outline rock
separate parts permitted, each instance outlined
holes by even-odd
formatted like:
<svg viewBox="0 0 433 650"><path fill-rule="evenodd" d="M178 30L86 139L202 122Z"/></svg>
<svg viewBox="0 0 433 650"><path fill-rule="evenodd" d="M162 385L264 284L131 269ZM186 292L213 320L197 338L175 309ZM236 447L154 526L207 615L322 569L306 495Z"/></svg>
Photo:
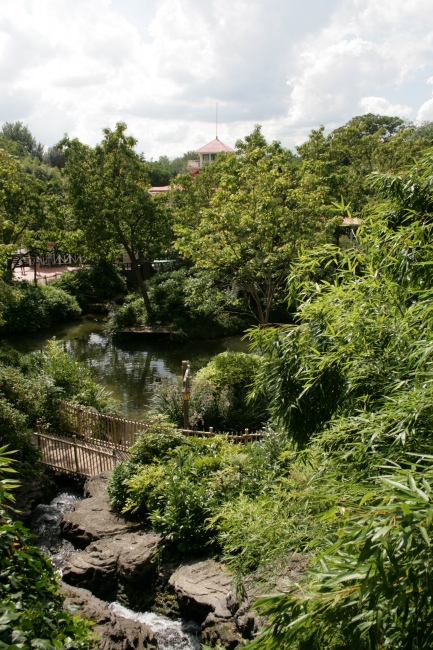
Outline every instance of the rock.
<svg viewBox="0 0 433 650"><path fill-rule="evenodd" d="M235 648L241 643L241 636L237 630L235 622L227 605L227 597L231 588L232 576L218 563L213 560L193 560L182 565L174 572L169 581L169 586L174 589L178 598L182 615L190 617L202 623L202 635L205 642L212 645L221 644L226 648Z"/></svg>
<svg viewBox="0 0 433 650"><path fill-rule="evenodd" d="M157 565L156 561L158 548L161 542L161 536L153 533L128 533L120 535L115 535L90 544L85 551L72 555L63 570L63 580L69 584L89 589L96 595L107 600L121 599L129 604L140 605L146 604L153 599L154 591L154 583L157 570Z"/></svg>
<svg viewBox="0 0 433 650"><path fill-rule="evenodd" d="M227 607L227 595L230 590L232 578L230 574L224 570L223 566L213 560L193 560L181 565L170 577L169 584L175 591L183 607L190 612L190 615L197 614L203 621L210 611L223 618L230 618L231 614Z"/></svg>
<svg viewBox="0 0 433 650"><path fill-rule="evenodd" d="M62 535L79 548L84 548L91 543L106 537L130 532L139 528L138 524L129 522L123 517L112 512L106 491L107 473L87 479L84 489L85 499L77 503L74 511L65 514L62 524Z"/></svg>
<svg viewBox="0 0 433 650"><path fill-rule="evenodd" d="M50 484L44 479L21 483L14 492L15 502L13 508L10 512L12 519L22 521L27 523L32 514L33 509L45 499L50 493Z"/></svg>
<svg viewBox="0 0 433 650"><path fill-rule="evenodd" d="M95 624L94 629L98 636L100 650L152 650L157 648L157 642L150 628L144 624L119 616L109 609L108 605L91 594L88 590L69 586L61 582L61 591L65 597L64 609L75 612L84 618L91 619Z"/></svg>

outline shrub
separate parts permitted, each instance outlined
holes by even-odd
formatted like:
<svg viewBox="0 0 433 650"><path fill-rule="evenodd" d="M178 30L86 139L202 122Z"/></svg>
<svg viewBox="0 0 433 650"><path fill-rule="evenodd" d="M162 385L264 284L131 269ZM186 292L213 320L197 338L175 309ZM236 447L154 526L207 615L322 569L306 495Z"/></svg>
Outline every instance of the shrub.
<svg viewBox="0 0 433 650"><path fill-rule="evenodd" d="M106 300L111 300L115 298L120 294L126 293L126 282L116 267L111 263L102 259L101 261L88 267L84 267L72 273L63 273L59 279L52 282L55 286L65 291L76 298L81 308L85 310L89 309L91 304L91 299Z"/></svg>
<svg viewBox="0 0 433 650"><path fill-rule="evenodd" d="M266 401L262 396L252 403L248 402L249 389L260 368L260 357L243 353L225 352L216 356L193 377L191 384L191 396L189 409L190 425L194 428L207 428L211 426L220 431L241 430L248 428L252 430L262 427L267 419ZM183 426L182 387L181 378L162 379L156 386L153 406L156 411L162 413L179 426Z"/></svg>
<svg viewBox="0 0 433 650"><path fill-rule="evenodd" d="M237 500L242 495L251 500L271 490L272 483L285 471L287 457L281 454L286 444L285 439L270 433L262 442L243 445L236 445L223 436L202 439L184 437L169 424L160 433L142 434L129 460L116 467L109 480L108 491L112 505L119 511L135 514L150 521L154 529L161 533L183 553L202 552L207 548L217 548L224 538L224 532L220 531L220 523L228 517L221 517L220 509Z"/></svg>
<svg viewBox="0 0 433 650"><path fill-rule="evenodd" d="M114 337L118 336L124 328L129 327L143 325L147 323L147 314L142 296L136 293L133 293L126 297L124 304L121 306L113 306L110 312L106 328L108 334Z"/></svg>
<svg viewBox="0 0 433 650"><path fill-rule="evenodd" d="M66 292L51 285L44 286L24 282L15 284L14 299L3 305L3 322L0 328L0 332L4 334L26 331L31 331L50 326L56 322L77 316L80 312L80 308L76 300Z"/></svg>
<svg viewBox="0 0 433 650"><path fill-rule="evenodd" d="M433 473L430 466L422 468L422 464L413 471L401 471L393 475L382 477L380 486L372 486L359 505L347 510L334 506L326 518L339 518L339 535L335 544L328 548L309 575L310 587L294 586L287 594L268 597L260 602L262 613L270 618L271 625L252 646L269 650L315 648L324 650L350 647L355 649L392 648L419 650L430 648L433 642L433 586L429 561L433 536Z"/></svg>
<svg viewBox="0 0 433 650"><path fill-rule="evenodd" d="M0 642L2 647L7 648L33 649L70 648L76 650L88 650L96 646L96 639L89 622L63 610L63 598L60 594L56 574L49 560L38 548L34 546L30 535L21 522L12 522L4 513L0 511L0 570L2 578L0 582Z"/></svg>
<svg viewBox="0 0 433 650"><path fill-rule="evenodd" d="M39 453L32 443L31 435L28 431L28 420L24 413L22 413L11 405L4 397L0 397L0 446L8 445L10 449L17 450L16 459L19 463L20 473L21 478L28 478L37 473L39 468L38 467Z"/></svg>

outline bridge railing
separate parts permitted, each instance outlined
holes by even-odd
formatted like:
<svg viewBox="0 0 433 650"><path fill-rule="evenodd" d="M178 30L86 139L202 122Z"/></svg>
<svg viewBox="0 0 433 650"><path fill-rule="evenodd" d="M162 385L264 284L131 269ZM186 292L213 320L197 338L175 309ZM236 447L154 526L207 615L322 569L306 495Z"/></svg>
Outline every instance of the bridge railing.
<svg viewBox="0 0 433 650"><path fill-rule="evenodd" d="M117 463L129 458L128 451L113 445L102 445L87 441L77 441L77 435L69 437L44 433L39 430L34 433L36 444L41 452L43 464L58 472L88 477L96 475L113 469Z"/></svg>
<svg viewBox="0 0 433 650"><path fill-rule="evenodd" d="M60 422L62 429L66 432L77 435L78 439L88 439L97 440L128 448L135 443L139 434L147 430L151 424L139 421L104 415L94 410L85 409L77 405L72 404L65 401L59 401L59 410Z"/></svg>
<svg viewBox="0 0 433 650"><path fill-rule="evenodd" d="M145 422L121 418L116 416L110 416L101 414L95 410L87 409L65 401L59 401L59 410L60 422L62 430L70 434L76 435L78 439L98 441L102 444L106 443L127 449L135 443L139 435L149 429L153 425L152 421ZM251 432L247 429L243 432L229 432L224 434L235 443L250 442L259 440L263 437L263 433ZM182 433L187 437L212 437L217 435L211 426L208 431L201 431L193 429L181 429Z"/></svg>

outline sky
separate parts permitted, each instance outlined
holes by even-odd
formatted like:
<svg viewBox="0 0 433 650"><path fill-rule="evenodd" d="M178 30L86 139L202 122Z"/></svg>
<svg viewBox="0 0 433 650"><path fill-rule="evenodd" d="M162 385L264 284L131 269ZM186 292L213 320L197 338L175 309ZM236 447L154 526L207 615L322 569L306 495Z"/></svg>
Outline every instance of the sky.
<svg viewBox="0 0 433 650"><path fill-rule="evenodd" d="M168 154L171 158L204 145L215 137L215 114L218 101L219 138L232 147L237 139L251 132L255 124L261 124L267 140L277 139L292 148L306 140L310 131L323 123L328 131L347 122L353 116L371 112L420 121L433 120L433 0L6 0L0 0L0 122L22 120L38 140L50 147L67 134L92 145L101 140L103 128L124 120L148 159Z"/></svg>

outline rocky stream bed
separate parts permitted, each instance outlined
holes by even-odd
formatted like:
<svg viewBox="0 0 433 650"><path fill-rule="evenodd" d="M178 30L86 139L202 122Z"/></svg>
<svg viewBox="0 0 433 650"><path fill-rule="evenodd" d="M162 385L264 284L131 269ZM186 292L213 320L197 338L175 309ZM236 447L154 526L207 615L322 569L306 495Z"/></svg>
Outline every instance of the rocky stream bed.
<svg viewBox="0 0 433 650"><path fill-rule="evenodd" d="M30 524L39 545L50 557L62 578L61 588L65 596L65 607L93 620L100 639L100 648L107 650L183 649L200 650L202 641L211 646L218 644L226 648L236 648L241 642L242 637L251 637L257 623L245 604L242 608L234 596L231 577L222 565L211 559L192 559L178 566L169 562L161 562L162 539L160 535L127 521L111 511L105 489L107 475L90 478L84 485L84 499L78 490L63 487L49 505L37 505L30 519Z"/></svg>

